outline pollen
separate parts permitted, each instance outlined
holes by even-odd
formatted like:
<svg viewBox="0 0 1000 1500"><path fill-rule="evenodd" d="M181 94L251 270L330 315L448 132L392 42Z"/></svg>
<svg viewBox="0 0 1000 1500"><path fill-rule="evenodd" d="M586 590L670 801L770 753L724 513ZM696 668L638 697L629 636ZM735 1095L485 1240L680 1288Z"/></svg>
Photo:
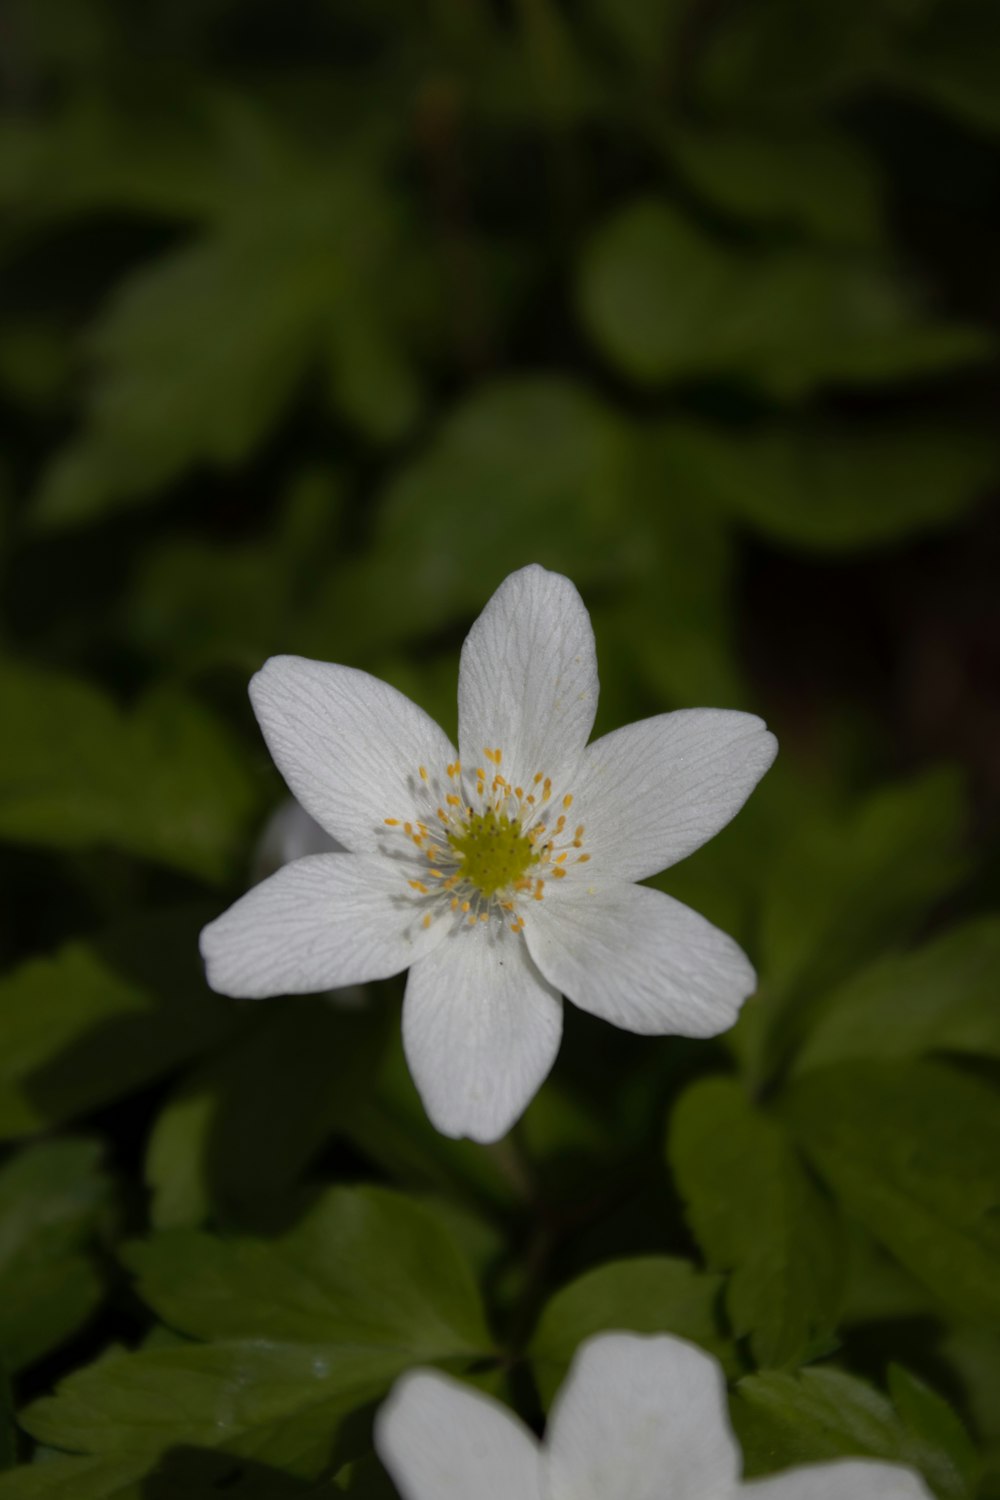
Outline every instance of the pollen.
<svg viewBox="0 0 1000 1500"><path fill-rule="evenodd" d="M535 906L570 876L575 866L591 858L582 852L584 824L570 825L567 814L575 798L541 769L520 782L502 773L503 752L500 746L483 746L484 764L464 772L458 759L440 768L417 766L416 799L409 822L393 816L383 819L385 829L403 834L413 847L406 859L419 856L419 868L406 868L407 882L424 928L443 916L467 929L498 922L515 934L523 932Z"/></svg>
<svg viewBox="0 0 1000 1500"><path fill-rule="evenodd" d="M462 877L482 897L488 899L520 880L539 857L535 852L532 842L522 830L519 821L490 807L484 813L472 813L463 831L448 833L448 842L460 862Z"/></svg>

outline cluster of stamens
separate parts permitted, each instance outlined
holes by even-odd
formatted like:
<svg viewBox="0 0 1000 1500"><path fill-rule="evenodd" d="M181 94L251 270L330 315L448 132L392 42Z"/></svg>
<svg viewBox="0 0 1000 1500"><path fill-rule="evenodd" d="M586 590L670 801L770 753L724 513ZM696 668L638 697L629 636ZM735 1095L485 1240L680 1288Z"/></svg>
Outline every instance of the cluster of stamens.
<svg viewBox="0 0 1000 1500"><path fill-rule="evenodd" d="M511 784L501 771L502 749L484 748L487 765L465 773L459 760L447 765L444 777L433 775L421 764L413 789L426 805L427 816L409 821L387 816L386 827L401 832L419 854L422 862L408 884L417 901L428 904L421 923L428 928L437 916L446 913L470 925L501 917L516 934L524 929L528 902L544 900L547 881L565 879L570 867L590 860L583 851L584 824L569 825L573 794L554 795L552 779L542 771L534 774L528 787Z"/></svg>

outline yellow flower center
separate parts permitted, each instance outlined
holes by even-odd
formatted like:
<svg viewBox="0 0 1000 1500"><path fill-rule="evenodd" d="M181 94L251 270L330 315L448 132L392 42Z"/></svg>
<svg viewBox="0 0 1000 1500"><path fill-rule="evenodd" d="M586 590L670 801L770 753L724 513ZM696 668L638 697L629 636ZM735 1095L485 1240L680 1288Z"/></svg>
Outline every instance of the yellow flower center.
<svg viewBox="0 0 1000 1500"><path fill-rule="evenodd" d="M513 784L501 773L502 749L486 748L483 755L491 770L481 767L465 774L459 761L446 766L443 776L421 765L413 781L414 812L410 821L386 816L385 827L403 833L419 856L418 868L408 871L407 884L417 902L425 906L421 921L426 928L439 916L451 913L456 920L474 924L496 918L506 920L514 932L523 931L525 903L543 901L548 881L564 881L572 866L589 861L589 854L581 852L585 826L569 824L569 811L574 799L572 793L558 794L550 777L540 770L522 786Z"/></svg>
<svg viewBox="0 0 1000 1500"><path fill-rule="evenodd" d="M483 813L471 812L462 832L449 831L445 837L459 859L462 878L487 899L525 877L530 867L539 863L540 857L531 840L522 830L520 821L490 807Z"/></svg>

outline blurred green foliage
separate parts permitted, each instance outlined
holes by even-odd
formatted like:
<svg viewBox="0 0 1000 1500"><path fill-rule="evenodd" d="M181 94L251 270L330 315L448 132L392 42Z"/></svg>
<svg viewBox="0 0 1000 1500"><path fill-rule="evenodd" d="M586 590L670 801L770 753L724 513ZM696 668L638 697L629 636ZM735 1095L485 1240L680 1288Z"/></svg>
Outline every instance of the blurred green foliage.
<svg viewBox="0 0 1000 1500"><path fill-rule="evenodd" d="M0 857L0 1500L146 1500L390 1495L371 1453L370 1413L400 1369L440 1361L540 1419L580 1339L603 1328L673 1331L713 1351L733 1378L732 1413L751 1475L850 1453L914 1464L941 1500L1000 1500L1000 1219L997 603L1000 24L994 0L691 0L174 0L7 0L0 23ZM749 707L768 716L783 746L778 765L731 828L657 883L736 935L762 980L733 1034L713 1044L631 1038L572 1012L558 1066L513 1136L489 1149L439 1137L423 1115L400 1053L397 982L376 985L351 1009L319 996L242 1005L209 994L197 969L198 926L247 886L263 821L282 794L245 703L245 681L269 654L291 650L385 675L453 730L456 652L468 623L506 573L532 560L571 574L593 612L603 677L599 730L685 704Z"/></svg>

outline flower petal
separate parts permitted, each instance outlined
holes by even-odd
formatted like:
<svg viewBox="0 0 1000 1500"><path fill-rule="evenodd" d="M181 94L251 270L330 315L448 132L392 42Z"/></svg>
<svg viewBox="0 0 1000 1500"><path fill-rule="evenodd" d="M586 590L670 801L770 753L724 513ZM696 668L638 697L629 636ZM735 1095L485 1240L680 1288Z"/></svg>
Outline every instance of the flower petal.
<svg viewBox="0 0 1000 1500"><path fill-rule="evenodd" d="M385 833L385 818L411 816L419 784L418 768L422 765L441 774L456 755L446 735L426 713L390 685L357 669L291 656L271 657L250 682L250 698L271 754L293 794L320 825L355 853L374 852Z"/></svg>
<svg viewBox="0 0 1000 1500"><path fill-rule="evenodd" d="M520 936L491 922L488 926L452 928L434 950L412 968L407 984L403 1012L403 1045L411 1072L431 1122L444 1134L488 1143L501 1138L518 1118L550 1070L558 1050L562 1027L561 998L533 966Z"/></svg>
<svg viewBox="0 0 1000 1500"><path fill-rule="evenodd" d="M911 1470L888 1463L847 1460L793 1469L777 1476L747 1483L743 1488L748 1500L860 1500L932 1500L931 1493L922 1479Z"/></svg>
<svg viewBox="0 0 1000 1500"><path fill-rule="evenodd" d="M596 652L589 615L574 585L564 577L533 564L509 576L496 591L472 627L462 649L458 688L460 749L465 767L482 766L484 748L502 748L504 774L527 785L536 772L557 778L564 767L574 764L585 745L593 725L598 696Z"/></svg>
<svg viewBox="0 0 1000 1500"><path fill-rule="evenodd" d="M642 1034L674 1034L697 1037L714 1036L732 1025L744 1000L755 990L756 973L738 944L696 912L659 891L636 885L580 886L567 881L531 910L524 932L531 955L544 977L579 1007L627 1030Z"/></svg>
<svg viewBox="0 0 1000 1500"><path fill-rule="evenodd" d="M374 1430L375 1448L404 1500L515 1500L541 1500L539 1451L537 1441L512 1413L495 1401L437 1372L418 1370L402 1376L377 1414Z"/></svg>
<svg viewBox="0 0 1000 1500"><path fill-rule="evenodd" d="M736 1494L741 1457L729 1424L724 1383L719 1363L694 1346L673 1337L609 1333L587 1340L577 1353L549 1418L545 1460L550 1500L706 1500L728 1500Z"/></svg>
<svg viewBox="0 0 1000 1500"><path fill-rule="evenodd" d="M777 741L757 716L729 710L682 710L641 721L608 734L587 748L573 786L576 811L586 828L586 846L606 879L641 880L681 860L713 836L735 816L776 756Z"/></svg>
<svg viewBox="0 0 1000 1500"><path fill-rule="evenodd" d="M418 906L407 897L405 882L387 860L366 856L327 854L307 857L287 865L253 888L201 932L200 945L212 989L238 998L260 998L277 994L310 993L383 978L403 970L443 938L440 928L423 929Z"/></svg>

